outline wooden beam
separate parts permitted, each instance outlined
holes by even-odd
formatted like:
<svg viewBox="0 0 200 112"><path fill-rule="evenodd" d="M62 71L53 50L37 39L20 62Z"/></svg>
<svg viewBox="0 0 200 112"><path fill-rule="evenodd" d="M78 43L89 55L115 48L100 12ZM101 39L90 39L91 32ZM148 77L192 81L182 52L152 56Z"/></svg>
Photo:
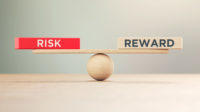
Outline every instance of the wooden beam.
<svg viewBox="0 0 200 112"><path fill-rule="evenodd" d="M32 53L35 54L94 54L98 53L113 54L166 54L168 53L168 49L155 49L157 50L151 49L135 49L127 50L111 49L44 49L46 50L42 49L38 49L36 50L32 50Z"/></svg>

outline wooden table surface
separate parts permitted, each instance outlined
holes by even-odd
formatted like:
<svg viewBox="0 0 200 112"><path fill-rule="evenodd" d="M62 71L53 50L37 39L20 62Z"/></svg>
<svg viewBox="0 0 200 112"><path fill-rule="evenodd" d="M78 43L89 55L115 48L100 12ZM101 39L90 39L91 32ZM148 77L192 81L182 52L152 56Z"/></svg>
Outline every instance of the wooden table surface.
<svg viewBox="0 0 200 112"><path fill-rule="evenodd" d="M54 74L50 75L44 74L0 74L0 112L200 112L200 74L156 74L120 75L112 75L107 81L101 82L97 82L92 79L86 74L79 75L59 74Z"/></svg>

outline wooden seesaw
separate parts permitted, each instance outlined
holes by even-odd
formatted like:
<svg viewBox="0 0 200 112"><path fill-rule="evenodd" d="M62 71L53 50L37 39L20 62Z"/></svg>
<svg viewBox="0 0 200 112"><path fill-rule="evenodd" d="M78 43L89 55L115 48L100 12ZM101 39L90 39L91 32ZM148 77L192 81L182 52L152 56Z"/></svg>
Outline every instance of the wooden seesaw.
<svg viewBox="0 0 200 112"><path fill-rule="evenodd" d="M177 38L156 38L142 37L143 38L134 37L132 38L119 38L118 41L118 49L80 49L80 39L78 38L54 38L54 40L51 39L53 38L34 38L30 39L24 38L20 38L16 40L17 49L35 49L31 51L34 54L95 54L90 57L90 58L87 65L87 70L89 75L93 78L98 81L102 81L108 78L112 73L114 69L114 65L112 59L106 54L167 54L170 48L171 49L181 49L183 45L182 43L182 39L181 37ZM20 44L23 40L25 44ZM63 49L56 49L60 47L63 47ZM34 41L29 41L32 40Z"/></svg>
<svg viewBox="0 0 200 112"><path fill-rule="evenodd" d="M47 50L48 49L42 50L44 49L39 49L37 50L36 50L31 51L35 54L93 54L95 55L91 56L88 62L87 66L87 70L89 75L96 80L101 81L107 79L112 73L114 69L114 65L111 58L106 54L166 54L168 53L168 49L138 49L130 50L132 49L127 50L113 49L78 49L70 50L72 49L65 50L59 49L51 50L53 49Z"/></svg>

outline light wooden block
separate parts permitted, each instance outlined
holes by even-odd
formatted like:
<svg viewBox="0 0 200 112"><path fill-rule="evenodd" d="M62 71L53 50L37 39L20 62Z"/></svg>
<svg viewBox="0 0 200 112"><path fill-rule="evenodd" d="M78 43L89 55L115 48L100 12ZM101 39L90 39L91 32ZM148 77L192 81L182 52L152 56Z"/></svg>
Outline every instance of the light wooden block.
<svg viewBox="0 0 200 112"><path fill-rule="evenodd" d="M121 37L123 38L118 38L118 49L131 49L138 48L155 49L182 49L183 47L183 41L182 37Z"/></svg>

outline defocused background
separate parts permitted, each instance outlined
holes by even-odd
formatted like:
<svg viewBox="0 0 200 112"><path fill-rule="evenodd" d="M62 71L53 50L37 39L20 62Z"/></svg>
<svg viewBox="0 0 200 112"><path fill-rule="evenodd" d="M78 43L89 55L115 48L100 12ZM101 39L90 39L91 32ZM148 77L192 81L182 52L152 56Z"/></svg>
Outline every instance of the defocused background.
<svg viewBox="0 0 200 112"><path fill-rule="evenodd" d="M86 66L88 59L91 55L83 54L79 55L75 54L65 55L54 54L49 55L35 54L28 50L14 50L14 38L23 36L34 37L81 37L81 49L104 49L108 48L113 49L117 48L117 38L125 36L149 36L154 37L163 36L167 37L182 36L184 40L184 50L170 51L170 54L148 55L139 54L135 55L110 55L115 63L115 73L119 74L126 73L134 74L135 73L200 73L200 0L0 0L0 73L71 73L75 74L82 73L87 73Z"/></svg>

